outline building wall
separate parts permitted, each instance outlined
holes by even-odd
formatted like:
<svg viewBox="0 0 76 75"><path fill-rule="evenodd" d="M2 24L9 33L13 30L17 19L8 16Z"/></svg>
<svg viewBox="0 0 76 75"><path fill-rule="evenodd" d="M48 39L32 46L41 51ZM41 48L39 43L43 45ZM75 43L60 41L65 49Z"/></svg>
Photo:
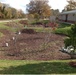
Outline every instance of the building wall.
<svg viewBox="0 0 76 75"><path fill-rule="evenodd" d="M60 21L65 21L66 15L60 15L59 18Z"/></svg>
<svg viewBox="0 0 76 75"><path fill-rule="evenodd" d="M67 22L66 20L66 14L61 14L60 16L59 14L59 21L72 23L76 22L76 14L74 13L69 13L71 14L67 14L68 15L67 18Z"/></svg>
<svg viewBox="0 0 76 75"><path fill-rule="evenodd" d="M53 22L56 20L56 16L50 16L50 21Z"/></svg>
<svg viewBox="0 0 76 75"><path fill-rule="evenodd" d="M68 21L74 21L74 17L73 14L68 14Z"/></svg>

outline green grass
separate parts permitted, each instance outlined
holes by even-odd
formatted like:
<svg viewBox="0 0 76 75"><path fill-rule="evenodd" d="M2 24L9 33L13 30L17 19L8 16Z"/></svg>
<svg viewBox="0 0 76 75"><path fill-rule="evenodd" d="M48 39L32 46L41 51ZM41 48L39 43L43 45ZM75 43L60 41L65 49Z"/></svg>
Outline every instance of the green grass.
<svg viewBox="0 0 76 75"><path fill-rule="evenodd" d="M16 28L5 25L7 23L0 23L0 29L3 29L4 31L4 29L14 32L18 30L20 28ZM17 24L20 26L22 24Z"/></svg>
<svg viewBox="0 0 76 75"><path fill-rule="evenodd" d="M6 23L0 23L0 29L5 29L9 27L3 25ZM4 36L2 35L4 34L0 32L0 37Z"/></svg>
<svg viewBox="0 0 76 75"><path fill-rule="evenodd" d="M68 35L68 33L71 29L71 27L66 27L64 28L59 28L54 31L54 33L61 34Z"/></svg>
<svg viewBox="0 0 76 75"><path fill-rule="evenodd" d="M58 28L54 31L54 33L61 34L68 35L68 33L71 29L71 24L61 23L60 23Z"/></svg>
<svg viewBox="0 0 76 75"><path fill-rule="evenodd" d="M48 33L52 31L50 27L46 28L40 27L25 27L25 29L33 29L37 32L47 32Z"/></svg>
<svg viewBox="0 0 76 75"><path fill-rule="evenodd" d="M0 23L0 29L4 29L12 31L12 28L8 26L4 25L7 23Z"/></svg>
<svg viewBox="0 0 76 75"><path fill-rule="evenodd" d="M4 34L0 32L0 37L4 36L2 35Z"/></svg>
<svg viewBox="0 0 76 75"><path fill-rule="evenodd" d="M70 27L71 25L72 24L60 23L59 24L59 28L61 28Z"/></svg>
<svg viewBox="0 0 76 75"><path fill-rule="evenodd" d="M72 67L68 65L69 61L70 61L72 60L67 61L69 60L65 61L64 60L62 61L63 60L59 61L32 61L18 60L0 60L0 74L75 74L76 72L76 68Z"/></svg>

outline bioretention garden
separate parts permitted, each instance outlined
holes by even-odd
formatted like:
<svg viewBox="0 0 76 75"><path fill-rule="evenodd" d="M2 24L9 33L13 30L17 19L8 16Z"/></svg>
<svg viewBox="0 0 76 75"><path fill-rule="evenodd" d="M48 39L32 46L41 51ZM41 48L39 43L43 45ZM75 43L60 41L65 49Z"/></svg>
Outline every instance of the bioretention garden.
<svg viewBox="0 0 76 75"><path fill-rule="evenodd" d="M0 74L51 74L55 75L56 74L66 74L70 75L72 74L76 74L76 0L0 0ZM57 8L56 9L54 8L53 7L53 6Z"/></svg>
<svg viewBox="0 0 76 75"><path fill-rule="evenodd" d="M69 36L68 32L70 32L73 25L69 24L61 23L53 23L48 20L39 21L39 22L32 21L32 22L25 20L20 20L16 21L6 22L1 22L0 25L0 74L72 74L76 73L76 63L75 57L71 57L73 56L73 53L75 56L75 51L74 53L72 52L71 51L69 52L61 51L62 47L65 47L65 44L69 45L68 44L64 42L66 38L70 37Z"/></svg>

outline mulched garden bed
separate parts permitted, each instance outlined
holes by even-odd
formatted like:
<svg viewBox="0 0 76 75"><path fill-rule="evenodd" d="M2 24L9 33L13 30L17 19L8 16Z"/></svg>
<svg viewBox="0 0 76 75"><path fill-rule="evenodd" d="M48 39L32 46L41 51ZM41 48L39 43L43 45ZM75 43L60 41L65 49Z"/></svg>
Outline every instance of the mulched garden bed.
<svg viewBox="0 0 76 75"><path fill-rule="evenodd" d="M0 44L0 59L4 59L19 60L59 60L66 59L70 59L70 56L67 54L63 53L59 51L62 46L64 46L64 45L63 41L66 36L54 34L50 33L51 34L45 33L37 33L33 34L23 33L19 35L17 35L17 38L16 43L11 39L11 35L10 34L8 38L5 38L8 36L3 36L5 37L0 39L1 40L0 43L4 44L3 43L2 39L3 40L5 40L9 43L9 47L2 47ZM10 41L7 41L8 40Z"/></svg>

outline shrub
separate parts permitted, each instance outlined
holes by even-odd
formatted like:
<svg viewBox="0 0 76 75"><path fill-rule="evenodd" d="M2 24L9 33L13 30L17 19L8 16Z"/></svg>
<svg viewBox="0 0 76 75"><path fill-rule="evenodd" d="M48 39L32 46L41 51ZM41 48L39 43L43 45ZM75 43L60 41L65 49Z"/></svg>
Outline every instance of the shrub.
<svg viewBox="0 0 76 75"><path fill-rule="evenodd" d="M34 21L36 22L32 22L31 25L40 25L44 24L40 21Z"/></svg>
<svg viewBox="0 0 76 75"><path fill-rule="evenodd" d="M69 36L68 40L67 37L64 41L65 47L67 47L71 45L75 48L74 49L73 53L75 53L76 47L76 24L75 24L71 26L71 30L68 34Z"/></svg>
<svg viewBox="0 0 76 75"><path fill-rule="evenodd" d="M71 45L71 39L70 38L66 38L64 41L65 45L65 48L68 48L66 47Z"/></svg>
<svg viewBox="0 0 76 75"><path fill-rule="evenodd" d="M24 25L25 28L25 25L28 25L28 21L26 20L20 20L19 23Z"/></svg>
<svg viewBox="0 0 76 75"><path fill-rule="evenodd" d="M53 28L57 28L58 26L58 24L53 22L52 24L51 22L47 25Z"/></svg>

